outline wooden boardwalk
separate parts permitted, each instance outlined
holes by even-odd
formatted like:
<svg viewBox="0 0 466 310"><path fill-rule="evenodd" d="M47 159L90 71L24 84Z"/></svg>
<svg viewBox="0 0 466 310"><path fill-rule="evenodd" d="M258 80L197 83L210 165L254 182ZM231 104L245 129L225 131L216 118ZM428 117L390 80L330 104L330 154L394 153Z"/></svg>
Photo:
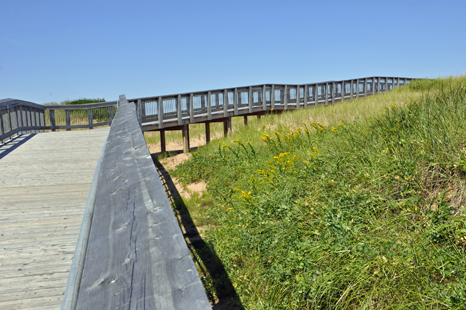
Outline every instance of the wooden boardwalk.
<svg viewBox="0 0 466 310"><path fill-rule="evenodd" d="M19 136L0 147L0 309L60 309L84 213L95 171L102 149L108 134L109 127L92 130L32 134Z"/></svg>

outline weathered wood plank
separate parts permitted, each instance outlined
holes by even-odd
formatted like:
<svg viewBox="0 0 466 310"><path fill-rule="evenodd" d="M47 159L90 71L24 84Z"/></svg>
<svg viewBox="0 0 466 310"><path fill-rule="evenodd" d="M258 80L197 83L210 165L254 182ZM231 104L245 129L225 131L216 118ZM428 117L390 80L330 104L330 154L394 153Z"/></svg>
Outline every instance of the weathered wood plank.
<svg viewBox="0 0 466 310"><path fill-rule="evenodd" d="M59 309L68 277L79 231L92 179L103 144L108 134L108 129L103 128L91 131L55 132L21 136L0 147L0 249L0 310L18 309Z"/></svg>
<svg viewBox="0 0 466 310"><path fill-rule="evenodd" d="M211 309L210 305L186 244L147 148L137 121L134 105L128 104L124 96L121 96L119 109L113 122L102 161L89 242L79 292L76 309L109 309L114 308L137 309Z"/></svg>

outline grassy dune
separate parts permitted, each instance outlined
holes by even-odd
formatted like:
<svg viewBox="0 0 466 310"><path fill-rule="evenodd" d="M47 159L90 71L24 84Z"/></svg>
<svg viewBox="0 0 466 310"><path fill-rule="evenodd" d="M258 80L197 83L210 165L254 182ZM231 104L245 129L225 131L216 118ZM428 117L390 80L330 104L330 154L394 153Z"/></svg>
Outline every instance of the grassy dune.
<svg viewBox="0 0 466 310"><path fill-rule="evenodd" d="M198 149L190 160L180 166L172 173L186 184L203 180L207 182L209 206L202 224L211 228L203 231L207 246L214 250L221 260L244 306L249 309L463 309L466 302L466 220L465 215L466 193L466 76L452 78L412 82L409 86L372 97L250 120L249 126L235 125L233 134ZM221 279L207 275L203 282L214 300L221 286ZM188 208L195 214L202 204L197 196L195 201L187 201Z"/></svg>

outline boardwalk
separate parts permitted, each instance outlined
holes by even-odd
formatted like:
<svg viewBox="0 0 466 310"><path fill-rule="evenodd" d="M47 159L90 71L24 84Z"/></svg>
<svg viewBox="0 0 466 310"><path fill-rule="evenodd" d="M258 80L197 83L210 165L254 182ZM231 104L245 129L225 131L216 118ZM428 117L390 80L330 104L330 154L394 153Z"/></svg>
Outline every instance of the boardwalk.
<svg viewBox="0 0 466 310"><path fill-rule="evenodd" d="M96 166L108 133L108 127L92 130L33 134L20 136L0 147L0 309L60 309L81 224Z"/></svg>

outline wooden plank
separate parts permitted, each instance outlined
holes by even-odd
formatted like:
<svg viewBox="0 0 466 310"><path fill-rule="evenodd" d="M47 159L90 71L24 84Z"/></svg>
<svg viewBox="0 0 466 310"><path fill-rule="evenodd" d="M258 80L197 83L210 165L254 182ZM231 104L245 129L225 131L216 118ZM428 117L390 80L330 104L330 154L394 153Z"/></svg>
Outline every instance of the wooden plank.
<svg viewBox="0 0 466 310"><path fill-rule="evenodd" d="M76 309L110 309L122 307L129 309L211 309L195 266L154 165L137 122L135 108L127 103L124 96L121 96L119 109L112 125L102 162L90 235Z"/></svg>
<svg viewBox="0 0 466 310"><path fill-rule="evenodd" d="M31 135L28 140L0 159L0 186L3 190L0 194L0 221L1 225L0 246L0 309L59 309L65 288L77 240L93 174L104 142L109 130L104 128L91 131L55 132ZM0 150L4 149L8 145L1 145Z"/></svg>

